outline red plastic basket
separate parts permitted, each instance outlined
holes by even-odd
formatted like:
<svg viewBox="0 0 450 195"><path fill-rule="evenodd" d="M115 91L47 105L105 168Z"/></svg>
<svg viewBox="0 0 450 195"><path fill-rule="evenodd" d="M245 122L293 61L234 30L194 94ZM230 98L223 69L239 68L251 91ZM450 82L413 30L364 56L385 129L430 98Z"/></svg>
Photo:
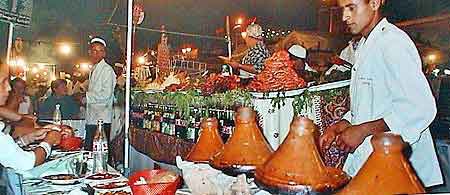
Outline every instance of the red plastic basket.
<svg viewBox="0 0 450 195"><path fill-rule="evenodd" d="M149 170L145 169L147 170L142 170L134 173L134 174L129 177L129 179L128 183L132 190L133 194L134 195L173 195L175 194L178 187L181 183L181 177L178 177L175 181L175 182L170 183L158 184L136 185L134 184L141 179L139 178L142 177L146 180L149 180L154 176L161 173L166 172L166 170Z"/></svg>

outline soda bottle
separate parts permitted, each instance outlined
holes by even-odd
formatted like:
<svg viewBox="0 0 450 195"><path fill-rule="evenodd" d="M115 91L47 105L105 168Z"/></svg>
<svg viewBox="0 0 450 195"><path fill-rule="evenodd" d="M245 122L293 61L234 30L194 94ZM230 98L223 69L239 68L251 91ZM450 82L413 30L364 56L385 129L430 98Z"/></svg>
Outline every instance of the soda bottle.
<svg viewBox="0 0 450 195"><path fill-rule="evenodd" d="M103 128L103 121L98 119L97 124L97 129L96 134L94 138L93 145L93 158L94 162L93 167L93 174L98 173L106 173L108 170L108 163L107 165L108 157L108 147L107 138Z"/></svg>

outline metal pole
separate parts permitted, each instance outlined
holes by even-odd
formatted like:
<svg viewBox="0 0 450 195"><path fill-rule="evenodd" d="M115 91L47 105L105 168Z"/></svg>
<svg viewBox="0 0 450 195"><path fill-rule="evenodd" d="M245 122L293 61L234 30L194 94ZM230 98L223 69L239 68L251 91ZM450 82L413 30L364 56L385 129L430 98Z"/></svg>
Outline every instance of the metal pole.
<svg viewBox="0 0 450 195"><path fill-rule="evenodd" d="M133 0L128 0L128 7L127 30L127 37L126 60L126 83L125 106L125 139L124 144L125 144L124 148L125 152L124 157L124 167L127 174L128 174L129 164L129 154L130 146L129 142L130 120L130 94L131 86L130 82L131 78L131 72L132 38L132 22L133 4Z"/></svg>
<svg viewBox="0 0 450 195"><path fill-rule="evenodd" d="M6 69L9 75L9 66L11 58L12 53L11 49L12 50L13 33L14 27L14 23L10 22L9 24L8 35L7 49L6 64L5 71ZM17 0L12 0L12 7L11 11L14 12L16 12L17 8Z"/></svg>
<svg viewBox="0 0 450 195"><path fill-rule="evenodd" d="M232 53L232 45L231 40L230 25L230 17L228 16L226 16L226 29L228 45L228 56L231 61Z"/></svg>

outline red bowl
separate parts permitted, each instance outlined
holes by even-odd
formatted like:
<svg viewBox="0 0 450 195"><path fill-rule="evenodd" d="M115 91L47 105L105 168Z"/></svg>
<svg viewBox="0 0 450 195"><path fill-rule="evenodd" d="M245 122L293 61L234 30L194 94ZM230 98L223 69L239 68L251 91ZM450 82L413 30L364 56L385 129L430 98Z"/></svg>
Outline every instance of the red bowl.
<svg viewBox="0 0 450 195"><path fill-rule="evenodd" d="M59 146L62 150L67 151L72 151L79 150L81 148L82 142L82 138L73 136L69 137L66 137L61 139L61 142Z"/></svg>

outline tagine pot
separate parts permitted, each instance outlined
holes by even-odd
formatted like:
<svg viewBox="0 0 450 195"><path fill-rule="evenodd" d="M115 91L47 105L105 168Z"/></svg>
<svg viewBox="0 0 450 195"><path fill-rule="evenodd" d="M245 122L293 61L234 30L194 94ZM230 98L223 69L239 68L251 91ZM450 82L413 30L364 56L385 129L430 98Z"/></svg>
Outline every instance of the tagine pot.
<svg viewBox="0 0 450 195"><path fill-rule="evenodd" d="M247 173L251 177L256 167L263 165L273 152L271 147L266 140L258 126L256 120L256 115L255 111L247 107L239 107L235 116L235 130L221 151L215 155L213 157L210 163L213 167L221 170L225 173L231 175L237 175L243 173Z"/></svg>
<svg viewBox="0 0 450 195"><path fill-rule="evenodd" d="M403 154L403 151L406 145L399 134L387 133L381 133L373 136L371 140L371 143L374 150L357 174L338 194L343 195L350 195L371 194L375 195L394 194L416 194L425 193L424 187L419 180L407 159Z"/></svg>
<svg viewBox="0 0 450 195"><path fill-rule="evenodd" d="M223 147L223 142L218 131L218 122L216 118L206 118L201 121L200 127L201 131L200 137L197 142L191 150L186 159L189 161L200 163L208 163L212 156L218 153Z"/></svg>
<svg viewBox="0 0 450 195"><path fill-rule="evenodd" d="M309 192L328 192L332 192L349 182L350 177L340 169L325 166L320 154L317 146L318 132L316 125L310 119L303 117L294 117L290 125L290 130L286 138L273 155L268 160L264 165L256 169L255 178L256 183L262 187L269 190L279 192Z"/></svg>

